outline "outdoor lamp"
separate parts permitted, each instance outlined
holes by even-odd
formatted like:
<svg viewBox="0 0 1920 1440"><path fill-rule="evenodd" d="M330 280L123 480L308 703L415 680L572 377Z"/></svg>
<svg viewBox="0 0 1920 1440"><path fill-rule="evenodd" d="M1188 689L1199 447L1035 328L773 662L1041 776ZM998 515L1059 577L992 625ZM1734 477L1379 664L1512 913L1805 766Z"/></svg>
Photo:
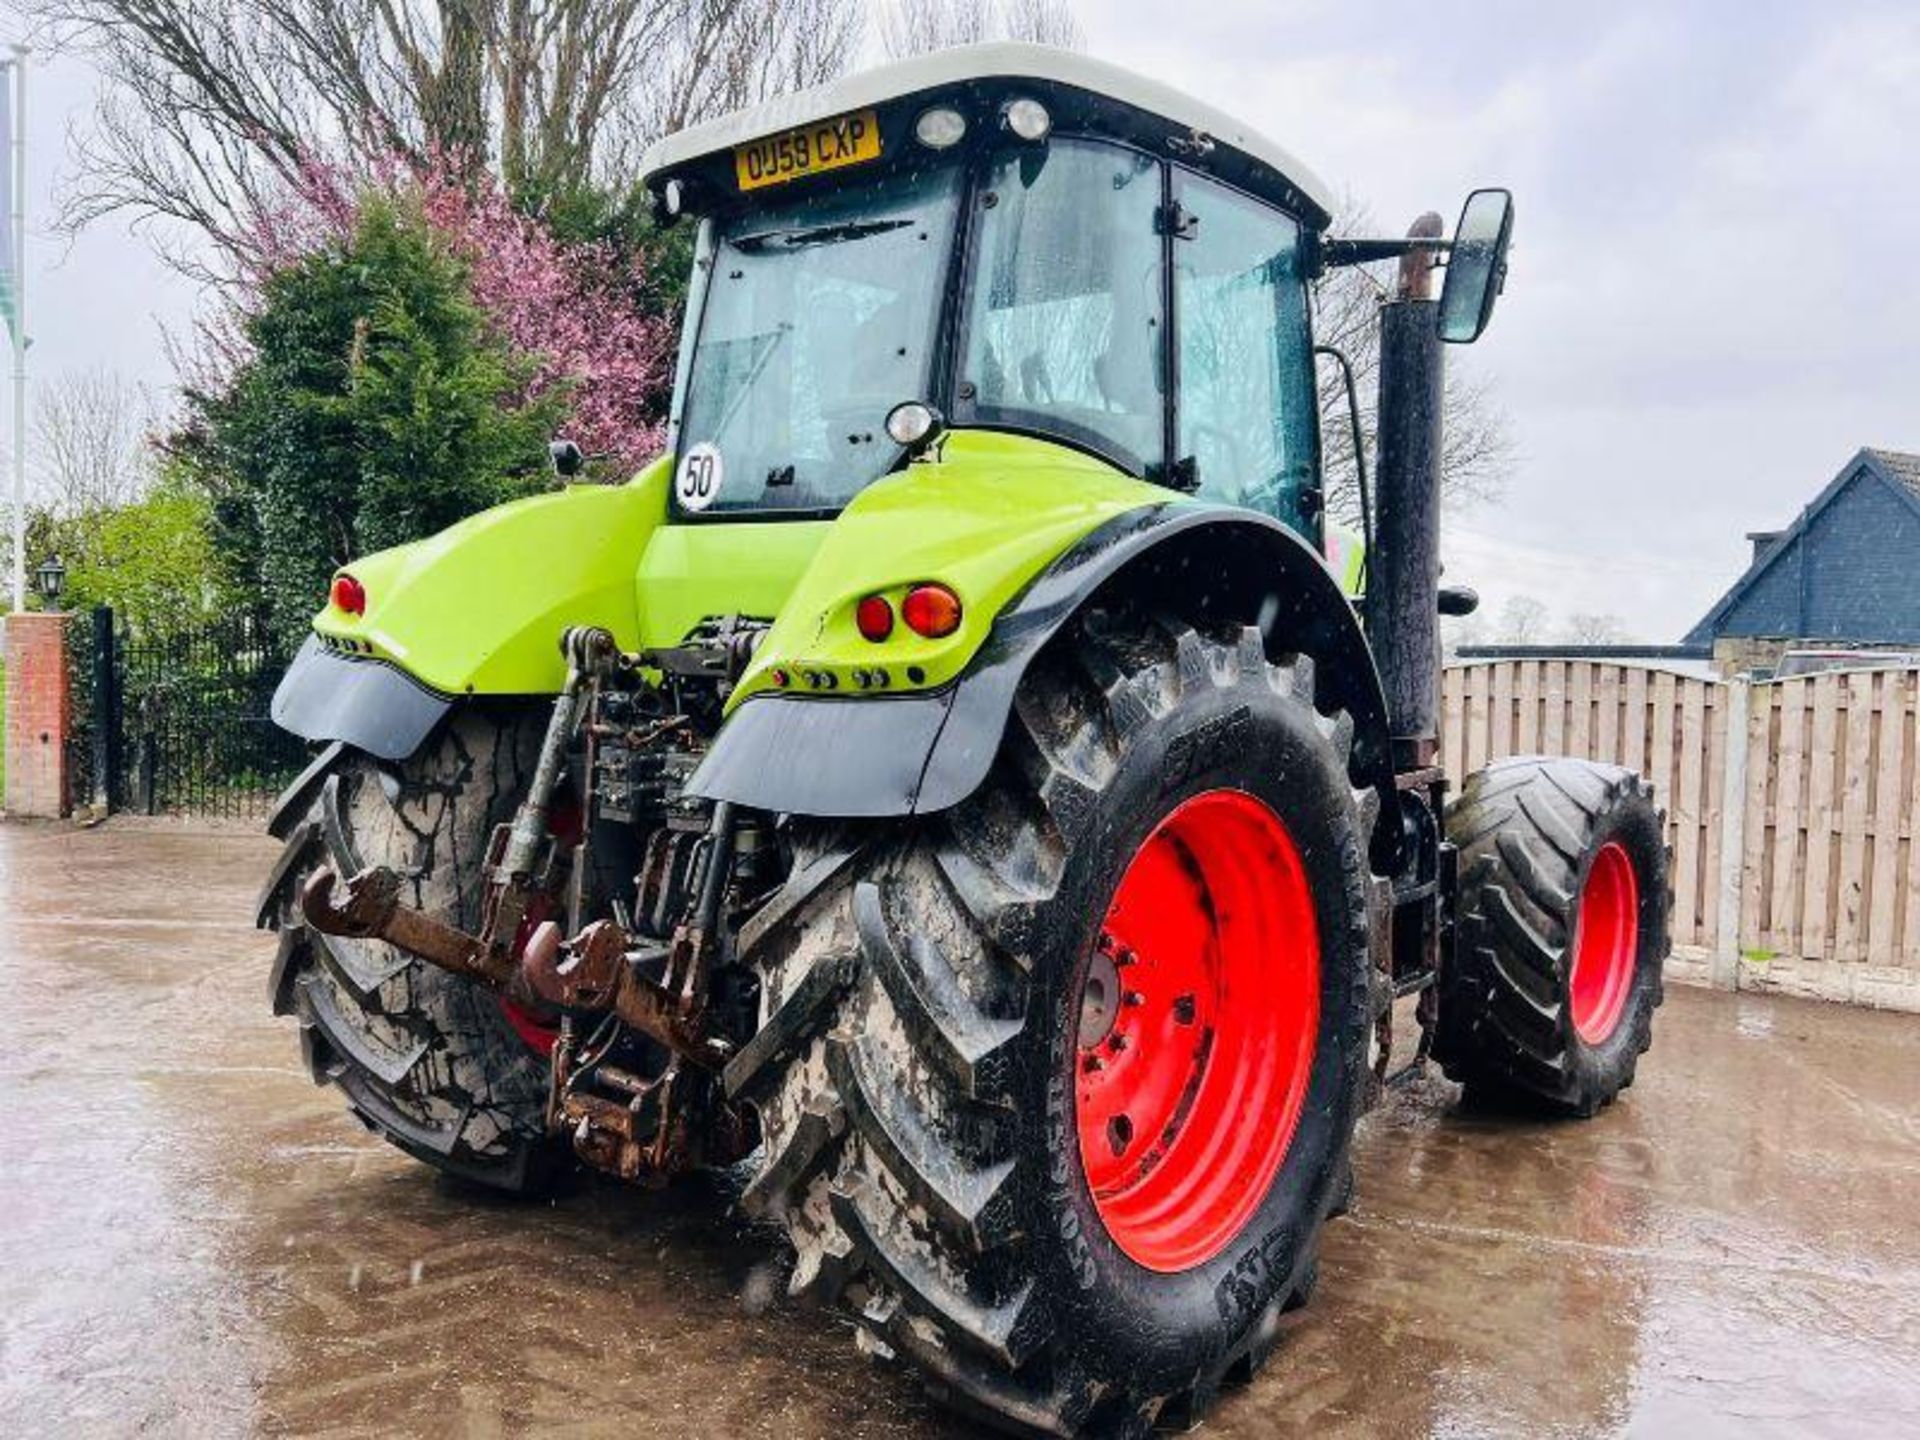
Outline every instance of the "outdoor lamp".
<svg viewBox="0 0 1920 1440"><path fill-rule="evenodd" d="M50 605L57 604L63 588L66 570L58 555L53 554L36 568L34 575L37 590Z"/></svg>

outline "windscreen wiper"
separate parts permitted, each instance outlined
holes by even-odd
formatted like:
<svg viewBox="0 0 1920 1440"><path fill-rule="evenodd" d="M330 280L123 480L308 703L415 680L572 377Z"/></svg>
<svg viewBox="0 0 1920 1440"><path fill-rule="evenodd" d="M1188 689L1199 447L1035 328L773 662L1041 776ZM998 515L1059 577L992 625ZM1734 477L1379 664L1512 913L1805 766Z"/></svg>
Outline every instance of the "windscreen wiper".
<svg viewBox="0 0 1920 1440"><path fill-rule="evenodd" d="M794 249L866 238L915 225L917 221L910 217L883 221L839 222L812 227L767 231L741 237L731 242L734 249L748 253L757 253L776 246L786 249Z"/></svg>
<svg viewBox="0 0 1920 1440"><path fill-rule="evenodd" d="M757 380L780 345L794 329L793 323L782 321L770 334L769 341L753 361L747 373L742 379L719 419L712 438L714 443L725 436Z"/></svg>

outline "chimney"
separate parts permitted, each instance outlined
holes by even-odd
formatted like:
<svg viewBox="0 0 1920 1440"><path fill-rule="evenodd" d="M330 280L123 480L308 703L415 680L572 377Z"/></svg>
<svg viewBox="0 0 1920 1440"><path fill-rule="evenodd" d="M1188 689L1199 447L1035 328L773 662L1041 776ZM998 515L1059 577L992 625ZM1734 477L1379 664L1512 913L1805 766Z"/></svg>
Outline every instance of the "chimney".
<svg viewBox="0 0 1920 1440"><path fill-rule="evenodd" d="M1780 531L1755 531L1746 533L1752 547L1751 563L1757 565L1779 540L1784 532Z"/></svg>

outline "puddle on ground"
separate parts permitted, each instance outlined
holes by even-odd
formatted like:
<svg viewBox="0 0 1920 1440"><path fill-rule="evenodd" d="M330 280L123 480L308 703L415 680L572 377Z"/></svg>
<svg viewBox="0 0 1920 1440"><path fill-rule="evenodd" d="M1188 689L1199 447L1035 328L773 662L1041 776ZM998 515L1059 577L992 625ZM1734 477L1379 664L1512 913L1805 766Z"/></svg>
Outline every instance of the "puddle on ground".
<svg viewBox="0 0 1920 1440"><path fill-rule="evenodd" d="M271 845L245 836L7 826L0 830L0 1159L9 1183L0 1232L0 1430L216 1435L280 1431L491 1435L560 1427L627 1436L917 1436L965 1434L903 1377L857 1357L845 1321L786 1301L779 1245L731 1217L724 1176L659 1195L591 1183L554 1204L506 1204L440 1180L369 1138L301 1067L294 1027L266 1013L269 940L247 927ZM1674 988L1639 1084L1595 1123L1544 1124L1462 1112L1442 1082L1397 1094L1360 1139L1356 1210L1328 1231L1318 1292L1259 1381L1225 1400L1204 1433L1245 1438L1303 1430L1348 1436L1845 1435L1906 1429L1920 1370L1920 1029L1912 1018Z"/></svg>

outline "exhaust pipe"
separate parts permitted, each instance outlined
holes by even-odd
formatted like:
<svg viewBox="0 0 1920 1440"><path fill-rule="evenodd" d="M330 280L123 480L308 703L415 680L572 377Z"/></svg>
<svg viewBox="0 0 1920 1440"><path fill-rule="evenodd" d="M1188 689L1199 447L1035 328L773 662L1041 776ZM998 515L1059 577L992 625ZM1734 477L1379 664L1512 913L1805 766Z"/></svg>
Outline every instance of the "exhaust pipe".
<svg viewBox="0 0 1920 1440"><path fill-rule="evenodd" d="M1433 282L1434 250L1416 249L1402 256L1396 296L1381 307L1376 528L1367 562L1365 620L1385 693L1397 772L1422 769L1437 763L1439 684L1440 473L1444 371ZM1410 227L1409 238L1438 239L1445 233L1441 216L1429 212Z"/></svg>

